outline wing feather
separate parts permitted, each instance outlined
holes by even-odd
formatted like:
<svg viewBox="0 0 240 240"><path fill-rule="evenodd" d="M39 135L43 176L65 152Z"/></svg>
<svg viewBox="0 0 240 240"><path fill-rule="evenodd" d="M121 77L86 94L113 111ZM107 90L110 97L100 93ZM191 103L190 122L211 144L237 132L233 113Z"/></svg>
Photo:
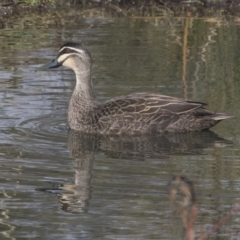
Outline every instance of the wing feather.
<svg viewBox="0 0 240 240"><path fill-rule="evenodd" d="M133 94L121 97L114 98L102 105L102 110L106 112L106 115L110 114L111 115L129 113L153 114L159 113L166 110L171 112L174 114L180 114L192 111L205 105L204 103L196 102L189 101L184 99L178 98L163 95L153 94L139 93L137 94Z"/></svg>

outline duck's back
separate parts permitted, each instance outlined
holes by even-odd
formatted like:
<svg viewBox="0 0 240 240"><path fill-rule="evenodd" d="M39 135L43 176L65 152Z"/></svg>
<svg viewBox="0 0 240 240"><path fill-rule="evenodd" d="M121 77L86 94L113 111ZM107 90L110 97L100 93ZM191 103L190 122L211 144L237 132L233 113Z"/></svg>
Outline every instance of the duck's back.
<svg viewBox="0 0 240 240"><path fill-rule="evenodd" d="M175 132L198 131L210 128L222 120L231 117L225 114L215 113L204 108L204 103L188 101L183 99L162 95L142 93L138 93L112 99L105 103L100 105L95 109L93 118L96 120L92 131L103 134L117 135L124 134L128 135L151 134L166 132Z"/></svg>

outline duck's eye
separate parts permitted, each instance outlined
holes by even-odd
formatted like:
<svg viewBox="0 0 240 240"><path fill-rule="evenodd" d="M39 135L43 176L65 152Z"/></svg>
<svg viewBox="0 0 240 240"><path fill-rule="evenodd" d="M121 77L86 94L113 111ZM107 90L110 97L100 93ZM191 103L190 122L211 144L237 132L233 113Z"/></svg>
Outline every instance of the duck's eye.
<svg viewBox="0 0 240 240"><path fill-rule="evenodd" d="M63 49L62 53L61 51L62 54L71 53L73 51L68 48L64 48L66 49Z"/></svg>

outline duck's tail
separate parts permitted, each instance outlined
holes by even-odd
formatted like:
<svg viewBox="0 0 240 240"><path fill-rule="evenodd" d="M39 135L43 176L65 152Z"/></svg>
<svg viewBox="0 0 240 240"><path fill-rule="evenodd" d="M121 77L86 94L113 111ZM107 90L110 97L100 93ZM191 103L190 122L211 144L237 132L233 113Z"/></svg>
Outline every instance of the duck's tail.
<svg viewBox="0 0 240 240"><path fill-rule="evenodd" d="M234 117L234 116L223 113L217 113L213 115L212 114L211 119L217 120L215 121L220 121L226 119L228 119Z"/></svg>

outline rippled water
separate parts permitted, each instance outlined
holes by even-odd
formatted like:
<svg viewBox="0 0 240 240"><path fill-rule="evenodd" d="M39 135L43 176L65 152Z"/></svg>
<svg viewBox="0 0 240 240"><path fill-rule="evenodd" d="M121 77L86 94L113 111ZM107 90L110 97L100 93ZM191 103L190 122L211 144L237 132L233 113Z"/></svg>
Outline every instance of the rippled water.
<svg viewBox="0 0 240 240"><path fill-rule="evenodd" d="M58 16L41 18L37 16L8 20L0 35L1 48L0 81L0 194L0 239L182 239L186 235L187 219L192 219L197 208L197 217L193 228L198 237L220 221L239 202L239 158L240 154L239 91L240 68L239 27L237 22L179 19L175 18L145 19L117 19L82 17L75 15L74 22L71 15L65 16L59 21ZM235 115L235 118L221 123L210 132L183 134L166 134L162 136L125 138L88 136L74 132L68 132L66 121L68 101L75 83L73 72L63 68L44 73L35 72L36 68L54 58L60 45L67 40L80 40L88 46L94 59L94 75L93 79L96 96L103 101L115 96L144 91L154 92L192 99L209 103L210 109ZM236 206L233 215L208 239L240 239L239 230L240 215ZM188 201L188 192L197 196ZM179 200L174 202L174 195Z"/></svg>

